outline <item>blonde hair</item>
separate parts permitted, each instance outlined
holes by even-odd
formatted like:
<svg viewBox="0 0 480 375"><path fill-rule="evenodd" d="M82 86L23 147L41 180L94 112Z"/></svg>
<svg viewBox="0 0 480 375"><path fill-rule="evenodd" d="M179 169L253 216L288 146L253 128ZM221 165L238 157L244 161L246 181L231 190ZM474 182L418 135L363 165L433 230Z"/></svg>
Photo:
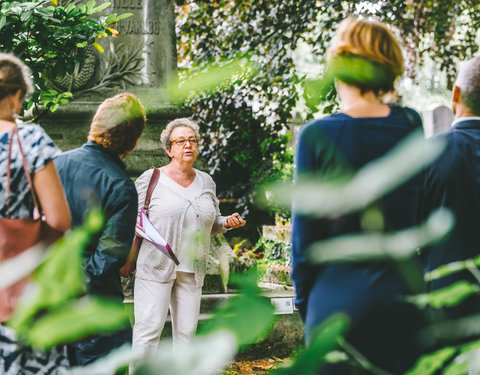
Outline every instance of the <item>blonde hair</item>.
<svg viewBox="0 0 480 375"><path fill-rule="evenodd" d="M341 22L335 36L332 44L327 51L327 62L331 64L338 57L355 57L363 59L376 64L387 69L392 78L391 82L375 83L347 82L359 87L365 91L370 90L377 92L386 92L392 90L395 79L403 74L405 68L402 50L397 40L391 31L382 23L376 20L370 19L362 19L350 17Z"/></svg>
<svg viewBox="0 0 480 375"><path fill-rule="evenodd" d="M14 94L19 90L21 90L23 98L28 93L33 92L33 87L30 69L18 58L10 54L4 53L0 53L0 100L1 100L10 95Z"/></svg>
<svg viewBox="0 0 480 375"><path fill-rule="evenodd" d="M168 123L166 127L162 132L160 138L162 144L165 150L169 150L171 147L171 141L170 137L173 130L178 127L187 127L193 130L196 138L200 138L199 129L199 125L191 119L187 118L180 118L172 121Z"/></svg>
<svg viewBox="0 0 480 375"><path fill-rule="evenodd" d="M96 143L116 154L121 155L133 149L145 126L146 118L145 110L142 104L133 94L127 93L122 93L110 98L106 99L98 108L92 121L88 138L88 140Z"/></svg>

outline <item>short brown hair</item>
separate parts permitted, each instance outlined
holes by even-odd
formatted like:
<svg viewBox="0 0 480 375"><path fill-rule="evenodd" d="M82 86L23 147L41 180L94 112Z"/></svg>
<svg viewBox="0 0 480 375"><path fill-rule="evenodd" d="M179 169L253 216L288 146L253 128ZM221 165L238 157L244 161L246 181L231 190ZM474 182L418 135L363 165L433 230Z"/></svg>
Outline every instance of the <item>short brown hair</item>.
<svg viewBox="0 0 480 375"><path fill-rule="evenodd" d="M4 53L0 53L0 100L1 100L10 95L14 94L20 89L22 93L22 97L33 91L33 87L31 77L31 73L29 69L21 60L10 54Z"/></svg>
<svg viewBox="0 0 480 375"><path fill-rule="evenodd" d="M138 99L133 94L127 93L122 93L105 100L98 108L91 124L88 140L96 143L116 154L121 155L133 149L137 140L142 133L145 126L146 117L145 109Z"/></svg>
<svg viewBox="0 0 480 375"><path fill-rule="evenodd" d="M387 28L385 24L373 19L364 19L349 17L340 23L333 42L327 52L327 60L330 64L337 57L351 57L360 58L375 64L381 69L386 68L392 78L382 82L345 82L358 87L363 91L373 91L377 94L387 92L394 89L394 82L397 77L402 75L404 71L404 60L401 47L392 32Z"/></svg>

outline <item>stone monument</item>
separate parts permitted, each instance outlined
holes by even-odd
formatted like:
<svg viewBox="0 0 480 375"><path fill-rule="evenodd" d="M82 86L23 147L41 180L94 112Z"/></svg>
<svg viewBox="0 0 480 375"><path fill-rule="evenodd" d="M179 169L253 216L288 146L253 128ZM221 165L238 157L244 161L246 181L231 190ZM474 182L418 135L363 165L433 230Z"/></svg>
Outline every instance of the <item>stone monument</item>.
<svg viewBox="0 0 480 375"><path fill-rule="evenodd" d="M436 105L428 109L423 112L424 125L425 137L429 138L440 133L447 131L450 127L454 120L454 116L451 109L443 105Z"/></svg>
<svg viewBox="0 0 480 375"><path fill-rule="evenodd" d="M153 165L158 165L168 161L162 150L159 139L161 131L167 122L175 118L188 115L188 111L170 102L166 94L166 85L177 77L177 64L174 5L171 0L111 0L111 6L105 10L106 14L118 14L133 13L131 17L122 20L115 26L119 33L118 38L102 38L97 41L105 48L102 54L92 46L87 49L88 57L83 63L76 67L75 74L66 76L52 83L52 87L62 91L71 91L74 95L74 101L59 108L55 113L47 115L39 121L55 142L63 151L81 146L86 140L90 123L97 107L103 100L120 92L128 91L138 96L147 109L147 125L136 149L125 160L128 174L134 178ZM64 5L70 1L62 1Z"/></svg>

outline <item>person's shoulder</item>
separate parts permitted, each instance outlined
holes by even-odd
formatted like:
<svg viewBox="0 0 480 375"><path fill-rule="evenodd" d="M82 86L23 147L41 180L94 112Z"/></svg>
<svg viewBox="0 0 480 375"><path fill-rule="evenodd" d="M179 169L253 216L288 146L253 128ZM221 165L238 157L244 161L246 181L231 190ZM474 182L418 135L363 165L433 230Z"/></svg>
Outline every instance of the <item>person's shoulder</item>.
<svg viewBox="0 0 480 375"><path fill-rule="evenodd" d="M40 144L43 139L47 139L50 143L52 141L44 129L39 125L32 123L28 123L18 122L18 131L21 136L23 140L27 140L35 144Z"/></svg>
<svg viewBox="0 0 480 375"><path fill-rule="evenodd" d="M134 184L137 188L141 188L143 186L145 186L145 188L150 181L150 180L153 174L153 172L155 168L153 167L145 171L139 176L135 179L135 183ZM156 168L160 171L160 175L159 177L161 178L162 173L160 169L161 168Z"/></svg>
<svg viewBox="0 0 480 375"><path fill-rule="evenodd" d="M153 167L143 172L136 180L136 182L140 182L148 179L149 180L153 174L154 169ZM160 174L162 173L160 170Z"/></svg>
<svg viewBox="0 0 480 375"><path fill-rule="evenodd" d="M199 176L206 186L214 187L215 185L215 183L211 175L203 171L199 170L195 168L195 171L197 174Z"/></svg>
<svg viewBox="0 0 480 375"><path fill-rule="evenodd" d="M421 115L414 109L410 107L406 106L394 105L390 105L391 109L391 113L388 117L390 122L397 118L399 122L404 122L406 119L412 129L418 129L422 128L422 123L423 123Z"/></svg>
<svg viewBox="0 0 480 375"><path fill-rule="evenodd" d="M318 142L319 139L325 138L325 136L330 137L331 133L335 133L341 130L343 124L347 124L348 120L344 114L340 113L336 113L324 117L320 119L315 119L308 122L301 128L299 135L299 143L307 143Z"/></svg>

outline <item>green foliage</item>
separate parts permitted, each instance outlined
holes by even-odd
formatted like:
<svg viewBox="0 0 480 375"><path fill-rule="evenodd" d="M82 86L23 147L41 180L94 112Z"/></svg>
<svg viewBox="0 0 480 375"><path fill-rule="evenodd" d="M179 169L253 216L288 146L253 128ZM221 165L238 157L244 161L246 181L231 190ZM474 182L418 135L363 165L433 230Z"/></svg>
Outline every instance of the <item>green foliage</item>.
<svg viewBox="0 0 480 375"><path fill-rule="evenodd" d="M187 103L193 110L194 117L202 124L202 155L207 161L210 172L216 181L220 198L238 198L236 207L247 219L252 226L265 219L265 215L254 214L253 202L256 188L263 180L273 177L275 163L283 165L288 143L288 123L291 118L291 112L298 98L298 92L291 84L299 79L294 70L293 61L289 53L301 34L282 33L296 23L290 23L292 15L303 14L306 19L313 10L301 2L290 1L282 2L201 2L180 4L177 8L177 28L179 59L181 67L203 71L208 64L234 58L245 58L254 68L248 76L239 76L234 84L215 92L204 91L190 98ZM181 81L184 73L180 70Z"/></svg>
<svg viewBox="0 0 480 375"><path fill-rule="evenodd" d="M67 6L53 5L51 1L44 0L24 1L4 0L0 5L0 50L13 53L24 61L32 71L35 87L35 91L27 105L28 109L35 104L42 104L53 113L59 105L64 104L73 97L71 93L60 93L50 88L49 82L74 72L76 66L84 61L87 56L84 48L92 44L99 50L100 46L96 41L98 37L117 35L117 31L113 27L117 23L131 14L93 16L111 5L108 1L97 6L95 0L89 0L85 3L70 2Z"/></svg>
<svg viewBox="0 0 480 375"><path fill-rule="evenodd" d="M220 198L238 198L237 207L243 214L252 213L248 218L251 224L266 218L253 212L254 189L261 181L271 179L275 159L280 160L282 166L288 165L289 160L284 160L287 144L286 134L292 119L292 112L305 87L307 102L306 120L319 110L319 93L324 114L337 108L332 84L325 86L325 90L317 91L319 82L309 81L298 73L293 60L293 52L302 42L310 47L320 66L325 61L325 52L340 21L352 14L372 15L389 24L400 37L407 52L407 72L412 79L425 60L433 61L452 83L459 60L473 56L478 49L476 34L480 24L480 5L473 0L413 2L409 0L350 2L335 0L240 1L234 0L209 1L177 0L177 37L181 80L193 71L202 71L210 64L224 60L245 58L258 67L250 76L239 78L234 84L215 92L207 90L189 98L186 104L192 108L194 117L203 127L202 155L207 161L209 170L217 182ZM384 80L390 77L366 74L373 71L359 61L352 70L344 70L349 79L370 78ZM323 75L331 81L330 71Z"/></svg>
<svg viewBox="0 0 480 375"><path fill-rule="evenodd" d="M96 298L78 297L85 294L82 266L83 258L83 252L91 236L101 229L103 224L103 214L98 211L92 211L88 217L84 227L80 227L72 231L52 246L45 260L35 272L33 276L32 285L33 294L28 300L22 301L8 324L17 331L18 335L32 345L43 349L47 349L53 346L83 338L92 333L109 332L114 331L128 324L129 320L122 303Z"/></svg>
<svg viewBox="0 0 480 375"><path fill-rule="evenodd" d="M266 334L273 324L274 318L273 314L274 308L268 299L260 296L260 290L257 285L257 275L255 270L251 270L242 275L234 275L231 279L231 283L238 288L239 294L233 297L215 311L213 318L200 328L200 334L206 334L223 329L228 330L234 333L236 337L238 345L243 346L254 342Z"/></svg>
<svg viewBox="0 0 480 375"><path fill-rule="evenodd" d="M300 352L294 362L288 367L279 369L272 372L272 375L295 375L299 374L306 375L312 375L317 374L320 367L325 361L333 350L337 347L339 340L341 340L347 329L348 325L348 318L340 314L331 317L314 330L308 348Z"/></svg>
<svg viewBox="0 0 480 375"><path fill-rule="evenodd" d="M421 357L415 365L414 368L408 371L406 375L433 375L437 369L441 368L444 363L448 360L455 354L456 350L451 347L447 347L439 350L431 354L425 355Z"/></svg>
<svg viewBox="0 0 480 375"><path fill-rule="evenodd" d="M410 301L424 308L429 305L435 308L449 307L457 305L470 296L474 294L478 294L480 291L480 287L463 280L461 280L446 287L439 289L427 294L421 294L410 298Z"/></svg>

